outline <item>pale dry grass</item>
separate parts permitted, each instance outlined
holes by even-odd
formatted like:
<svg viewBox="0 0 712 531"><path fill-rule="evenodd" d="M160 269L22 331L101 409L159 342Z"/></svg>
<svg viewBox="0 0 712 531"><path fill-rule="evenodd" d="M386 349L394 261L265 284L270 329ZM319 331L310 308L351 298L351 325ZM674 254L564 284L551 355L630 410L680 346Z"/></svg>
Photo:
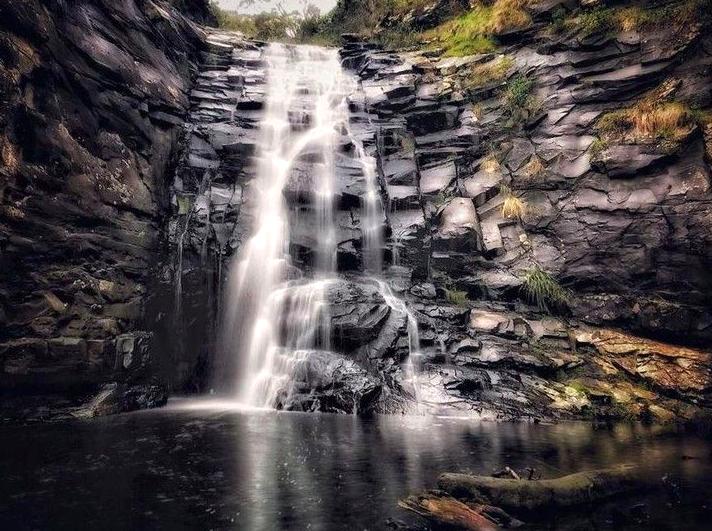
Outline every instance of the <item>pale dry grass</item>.
<svg viewBox="0 0 712 531"><path fill-rule="evenodd" d="M503 56L486 63L474 66L468 74L466 80L467 87L475 87L484 86L495 82L502 81L506 78L509 71L514 65L514 61L511 57Z"/></svg>
<svg viewBox="0 0 712 531"><path fill-rule="evenodd" d="M491 20L489 21L488 28L492 34L500 34L525 27L531 24L531 16L523 9L529 2L529 0L496 0L493 6Z"/></svg>
<svg viewBox="0 0 712 531"><path fill-rule="evenodd" d="M500 164L494 155L489 155L480 165L480 169L488 173L494 173L500 170Z"/></svg>
<svg viewBox="0 0 712 531"><path fill-rule="evenodd" d="M483 109L481 103L477 103L470 106L473 114L477 120L481 120L483 115Z"/></svg>
<svg viewBox="0 0 712 531"><path fill-rule="evenodd" d="M13 173L17 171L19 164L19 155L16 146L9 141L5 136L0 136L0 161L3 167L11 173Z"/></svg>
<svg viewBox="0 0 712 531"><path fill-rule="evenodd" d="M627 134L639 139L652 138L678 139L688 135L694 122L692 114L687 106L678 102L671 102L659 103L649 100L643 100L635 106L606 114L599 120L598 127L601 131L610 135L621 134Z"/></svg>
<svg viewBox="0 0 712 531"><path fill-rule="evenodd" d="M526 213L527 209L527 205L521 198L517 197L509 187L503 185L500 188L500 193L505 197L501 207L501 213L504 218L509 219L521 219Z"/></svg>
<svg viewBox="0 0 712 531"><path fill-rule="evenodd" d="M685 130L689 129L690 117L688 110L685 106L680 103L675 102L663 104L659 106L647 105L635 107L630 114L630 119L637 133L646 136L654 136L658 135L663 136L677 136Z"/></svg>
<svg viewBox="0 0 712 531"><path fill-rule="evenodd" d="M614 16L616 24L620 30L626 32L635 31L641 28L646 19L645 15L641 7L630 7L626 8L623 8L617 11Z"/></svg>
<svg viewBox="0 0 712 531"><path fill-rule="evenodd" d="M522 171L525 175L529 177L533 177L541 175L545 171L545 167L542 161L537 155L533 155L528 162L524 167Z"/></svg>

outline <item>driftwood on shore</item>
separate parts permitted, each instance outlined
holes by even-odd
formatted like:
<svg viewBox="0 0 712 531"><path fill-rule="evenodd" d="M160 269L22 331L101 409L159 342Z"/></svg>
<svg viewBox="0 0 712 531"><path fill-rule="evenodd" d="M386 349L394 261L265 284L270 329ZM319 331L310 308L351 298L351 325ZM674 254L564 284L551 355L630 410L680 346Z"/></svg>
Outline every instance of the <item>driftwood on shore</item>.
<svg viewBox="0 0 712 531"><path fill-rule="evenodd" d="M528 512L542 509L573 506L599 500L641 487L643 482L636 468L624 465L612 468L572 474L555 479L549 479L534 481L451 473L442 475L438 482L438 487L456 499L464 501L482 501L507 510Z"/></svg>
<svg viewBox="0 0 712 531"><path fill-rule="evenodd" d="M495 531L499 528L478 510L450 496L436 493L426 493L416 496L411 496L403 500L399 501L398 505L402 508L413 512L436 524L474 531Z"/></svg>

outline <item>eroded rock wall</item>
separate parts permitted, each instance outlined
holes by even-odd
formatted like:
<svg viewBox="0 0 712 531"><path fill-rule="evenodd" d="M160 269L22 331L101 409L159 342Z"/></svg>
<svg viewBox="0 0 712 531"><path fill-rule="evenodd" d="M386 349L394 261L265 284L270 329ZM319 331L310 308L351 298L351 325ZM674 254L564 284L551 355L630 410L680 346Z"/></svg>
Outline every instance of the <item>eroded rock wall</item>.
<svg viewBox="0 0 712 531"><path fill-rule="evenodd" d="M501 36L497 53L445 58L436 50L389 52L347 35L343 63L359 73L365 94L364 107L378 129L379 163L391 237L388 246L393 262L405 268L411 285L399 289L419 317L423 350L423 395L430 403L505 416L650 416L662 418L693 416L700 406L709 407L712 386L709 347L712 342L712 302L710 237L712 226L709 149L704 121L658 137L604 136L597 123L606 113L634 107L642 100L679 102L705 110L712 104L709 32L702 23L679 20L638 31L585 31L575 25L562 31L552 31L553 12L579 9L577 2L532 2L530 26ZM559 318L551 319L526 296L525 279L532 270L544 270L569 292ZM515 87L526 93L515 109L509 99ZM590 339L615 336L620 349L605 349L606 341ZM514 198L515 212L509 213L504 203ZM489 67L503 64L504 72L493 74ZM673 344L651 342L635 335L656 338Z"/></svg>
<svg viewBox="0 0 712 531"><path fill-rule="evenodd" d="M351 136L342 138L335 174L338 276L327 289L332 333L329 352L312 352L295 371L291 395L275 406L307 411L400 413L406 411L457 412L501 419L641 418L662 421L698 416L711 406L712 358L708 349L710 307L704 272L695 265L709 262L709 251L697 245L695 236L671 228L688 219L702 234L708 225L708 164L701 135L692 131L673 146L679 150L625 178L612 176L596 161L610 154L589 151L595 132L593 121L605 111L628 105L656 83L631 80L627 100L608 95L589 97L588 75L646 72L615 60L634 61L625 53L610 60L597 49L623 37L608 36L592 49L575 34L566 37L567 52L554 52L533 43L531 34L505 52L513 57L509 79L526 74L541 102L535 111L515 122L502 99L508 79L474 89L463 87L463 80L474 67L496 59L495 54L443 59L426 52L389 52L349 36L342 51L343 65L360 78L360 87L349 98ZM215 330L229 263L251 231L254 203L254 160L266 86L264 46L218 31L209 37L210 51L193 94L188 140L176 178L174 203L181 205L171 230L175 274L180 284L180 343L201 354L202 366L211 369L196 379L198 388L210 387L209 372L231 376L235 370L220 365ZM317 241L310 213L314 187L309 160L299 160L283 192L290 212L290 245L295 275L308 274ZM367 189L363 172L354 159L355 137L376 160L384 223L383 275L379 278L365 268L363 218ZM571 293L563 307L538 308L521 289L527 273L535 266L547 271ZM685 77L690 84L705 76L706 53L690 39L676 65L696 73ZM528 204L521 216L506 216L502 206L509 192ZM408 314L391 297L404 300L419 328L419 349L410 340ZM601 193L611 199L606 208L584 208L581 198ZM670 227L663 244L649 224ZM598 313L585 309L585 301L602 301ZM669 245L679 250L678 261L667 261ZM661 186L668 191L659 197L645 191ZM670 290L670 281L686 285L686 291ZM621 301L636 301L639 310L627 309ZM633 201L648 197L646 208ZM661 268L676 276L658 276ZM624 167L636 168L633 156ZM639 260L640 252L656 260ZM707 92L698 90L702 105Z"/></svg>
<svg viewBox="0 0 712 531"><path fill-rule="evenodd" d="M109 1L19 0L0 4L0 252L0 385L5 406L16 396L30 404L34 395L38 406L51 406L49 395L59 391L65 397L94 392L98 385L112 380L123 386L135 383L165 383L170 360L161 359L151 333L151 320L161 316L149 315L156 265L164 254L164 221L169 208L170 173L189 101L188 95L203 45L204 32L167 2L147 0ZM153 390L159 402L166 392Z"/></svg>

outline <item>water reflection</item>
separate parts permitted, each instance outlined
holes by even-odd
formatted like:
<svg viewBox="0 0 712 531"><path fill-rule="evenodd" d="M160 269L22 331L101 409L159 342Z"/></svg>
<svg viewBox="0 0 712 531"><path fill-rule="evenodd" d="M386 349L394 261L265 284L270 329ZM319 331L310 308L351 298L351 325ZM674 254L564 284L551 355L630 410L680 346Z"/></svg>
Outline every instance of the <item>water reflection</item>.
<svg viewBox="0 0 712 531"><path fill-rule="evenodd" d="M528 424L506 424L424 416L360 419L356 417L235 409L228 403L200 403L178 402L169 409L66 424L0 428L0 529L95 527L101 525L120 529L165 528L238 529L261 530L288 529L383 529L387 517L406 518L396 507L397 500L406 494L433 486L440 472L466 470L484 474L507 465L521 469L531 466L550 476L624 462L640 463L658 477L666 474L681 477L689 499L711 494L710 443L665 429L628 425L600 429L586 424L543 426ZM677 510L661 504L659 511L653 506L653 527L665 528ZM703 521L704 511L699 504L684 518L690 530Z"/></svg>

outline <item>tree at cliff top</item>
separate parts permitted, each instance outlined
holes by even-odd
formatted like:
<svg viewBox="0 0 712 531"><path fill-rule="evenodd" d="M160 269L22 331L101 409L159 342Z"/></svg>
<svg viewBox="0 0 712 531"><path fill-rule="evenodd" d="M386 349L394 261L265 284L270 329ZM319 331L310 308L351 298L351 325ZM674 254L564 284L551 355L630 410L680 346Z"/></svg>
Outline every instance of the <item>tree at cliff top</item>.
<svg viewBox="0 0 712 531"><path fill-rule="evenodd" d="M321 32L321 26L322 17L318 8L312 3L307 0L301 0L301 10L287 11L279 1L274 8L269 12L248 15L244 15L234 11L222 9L215 1L211 2L211 9L217 21L217 26L223 29L240 32L249 38L266 41L281 41L302 42L318 40L314 37ZM257 0L245 0L240 4L254 5Z"/></svg>

